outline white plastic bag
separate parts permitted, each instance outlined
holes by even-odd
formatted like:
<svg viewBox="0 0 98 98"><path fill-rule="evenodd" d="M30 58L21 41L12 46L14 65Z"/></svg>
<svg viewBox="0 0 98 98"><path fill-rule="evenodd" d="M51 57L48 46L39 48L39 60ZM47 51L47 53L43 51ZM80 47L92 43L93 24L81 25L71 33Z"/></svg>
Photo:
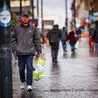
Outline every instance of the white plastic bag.
<svg viewBox="0 0 98 98"><path fill-rule="evenodd" d="M44 75L44 68L46 64L46 58L45 60L43 53L41 56L37 58L36 56L34 59L34 65L35 71L34 71L32 76L34 80L38 80L42 78Z"/></svg>
<svg viewBox="0 0 98 98"><path fill-rule="evenodd" d="M79 41L77 41L75 45L76 50L77 49L79 45Z"/></svg>

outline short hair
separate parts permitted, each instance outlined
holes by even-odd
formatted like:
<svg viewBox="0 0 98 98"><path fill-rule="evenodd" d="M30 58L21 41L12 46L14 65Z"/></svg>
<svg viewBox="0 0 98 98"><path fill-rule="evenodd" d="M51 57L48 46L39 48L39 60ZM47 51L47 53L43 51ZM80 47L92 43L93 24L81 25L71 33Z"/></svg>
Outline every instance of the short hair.
<svg viewBox="0 0 98 98"><path fill-rule="evenodd" d="M59 27L58 24L54 24L56 25L53 25L53 27L57 27L58 28Z"/></svg>
<svg viewBox="0 0 98 98"><path fill-rule="evenodd" d="M66 29L66 27L61 28L64 29Z"/></svg>
<svg viewBox="0 0 98 98"><path fill-rule="evenodd" d="M24 12L22 16L24 17L27 17L28 19L29 16L27 12L26 12L25 13Z"/></svg>

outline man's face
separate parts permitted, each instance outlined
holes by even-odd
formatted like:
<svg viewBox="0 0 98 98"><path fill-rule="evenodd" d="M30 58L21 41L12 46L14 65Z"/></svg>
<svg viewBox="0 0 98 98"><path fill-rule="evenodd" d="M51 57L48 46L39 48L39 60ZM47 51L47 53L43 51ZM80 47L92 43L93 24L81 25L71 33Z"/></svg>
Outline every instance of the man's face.
<svg viewBox="0 0 98 98"><path fill-rule="evenodd" d="M22 18L22 20L24 24L28 24L29 18L25 16Z"/></svg>

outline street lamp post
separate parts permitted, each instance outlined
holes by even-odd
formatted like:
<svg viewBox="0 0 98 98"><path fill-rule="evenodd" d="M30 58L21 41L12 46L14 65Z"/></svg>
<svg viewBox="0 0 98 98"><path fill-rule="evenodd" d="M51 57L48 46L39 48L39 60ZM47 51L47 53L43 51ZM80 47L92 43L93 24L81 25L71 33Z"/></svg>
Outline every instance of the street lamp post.
<svg viewBox="0 0 98 98"><path fill-rule="evenodd" d="M32 19L34 19L34 0L31 0L31 4L32 12Z"/></svg>
<svg viewBox="0 0 98 98"><path fill-rule="evenodd" d="M65 13L66 13L65 17L66 15L65 19L66 31L68 34L68 19L67 6L67 0L65 0Z"/></svg>
<svg viewBox="0 0 98 98"><path fill-rule="evenodd" d="M22 14L22 0L20 0L20 12L19 13L21 17Z"/></svg>
<svg viewBox="0 0 98 98"><path fill-rule="evenodd" d="M37 17L39 17L39 0L37 0Z"/></svg>
<svg viewBox="0 0 98 98"><path fill-rule="evenodd" d="M43 30L44 32L44 28L43 19L43 0L41 0L41 23L42 29L42 33L44 33Z"/></svg>
<svg viewBox="0 0 98 98"><path fill-rule="evenodd" d="M11 19L10 4L10 0L0 0L0 98L12 98L12 69L11 64L12 60L11 51L11 33L10 35L11 30L10 32Z"/></svg>
<svg viewBox="0 0 98 98"><path fill-rule="evenodd" d="M76 5L75 7L76 0L74 0L74 25L76 29Z"/></svg>

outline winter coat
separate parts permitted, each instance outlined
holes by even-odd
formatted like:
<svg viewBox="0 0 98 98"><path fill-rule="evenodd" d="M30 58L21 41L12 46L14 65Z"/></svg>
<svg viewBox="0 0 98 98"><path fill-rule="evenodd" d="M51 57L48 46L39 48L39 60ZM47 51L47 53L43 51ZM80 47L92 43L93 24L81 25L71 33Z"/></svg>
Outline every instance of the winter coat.
<svg viewBox="0 0 98 98"><path fill-rule="evenodd" d="M24 26L20 24L21 25L17 25L14 29L11 35L12 41L12 51L15 51L16 53L16 55L34 55L36 51L39 52L41 52L41 43L40 36L36 29L32 27L29 25L26 27L24 27Z"/></svg>
<svg viewBox="0 0 98 98"><path fill-rule="evenodd" d="M49 42L60 42L61 36L61 30L53 28L54 29L52 29L48 32L47 37L49 40Z"/></svg>
<svg viewBox="0 0 98 98"><path fill-rule="evenodd" d="M69 32L67 40L69 40L70 45L71 44L75 44L78 38L77 34L74 33L74 31L70 31L72 32Z"/></svg>
<svg viewBox="0 0 98 98"><path fill-rule="evenodd" d="M61 40L67 40L67 31L64 29L62 29L61 32Z"/></svg>

